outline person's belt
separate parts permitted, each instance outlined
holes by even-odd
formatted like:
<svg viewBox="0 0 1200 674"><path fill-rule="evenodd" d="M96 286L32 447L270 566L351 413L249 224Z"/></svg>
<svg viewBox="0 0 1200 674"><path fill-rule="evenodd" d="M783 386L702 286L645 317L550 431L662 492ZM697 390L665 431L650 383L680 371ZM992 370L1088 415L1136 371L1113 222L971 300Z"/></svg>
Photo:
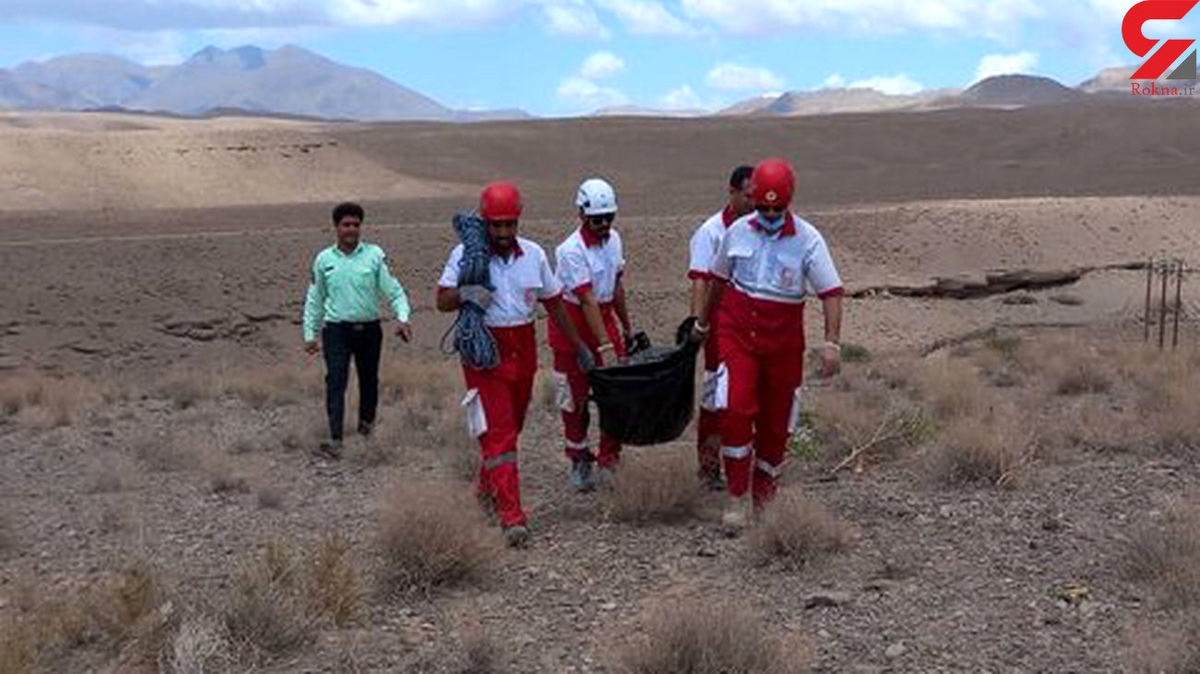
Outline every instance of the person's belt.
<svg viewBox="0 0 1200 674"><path fill-rule="evenodd" d="M362 321L332 321L326 322L326 326L333 326L344 327L355 331L359 331L380 323L380 319L372 319L374 320Z"/></svg>

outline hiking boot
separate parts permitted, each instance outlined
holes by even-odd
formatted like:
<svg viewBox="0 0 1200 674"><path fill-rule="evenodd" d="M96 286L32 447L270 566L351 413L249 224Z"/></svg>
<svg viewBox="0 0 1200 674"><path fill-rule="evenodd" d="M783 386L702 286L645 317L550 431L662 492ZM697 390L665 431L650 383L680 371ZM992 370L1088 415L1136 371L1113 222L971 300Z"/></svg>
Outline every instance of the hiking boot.
<svg viewBox="0 0 1200 674"><path fill-rule="evenodd" d="M594 489L595 483L592 472L592 461L588 459L573 459L569 474L570 484L576 491L583 492Z"/></svg>
<svg viewBox="0 0 1200 674"><path fill-rule="evenodd" d="M594 473L594 482L597 487L605 489L612 489L616 478L616 470L615 466L599 466Z"/></svg>
<svg viewBox="0 0 1200 674"><path fill-rule="evenodd" d="M366 422L360 421L357 428L358 433L363 436L370 436L372 432L374 424L373 422Z"/></svg>
<svg viewBox="0 0 1200 674"><path fill-rule="evenodd" d="M314 454L318 457L334 461L339 461L342 457L342 444L340 440L327 440L320 443L314 450Z"/></svg>
<svg viewBox="0 0 1200 674"><path fill-rule="evenodd" d="M722 515L721 524L726 534L730 536L736 536L750 525L752 517L752 502L749 494L738 497L730 496Z"/></svg>
<svg viewBox="0 0 1200 674"><path fill-rule="evenodd" d="M503 527L503 533L506 543L509 547L516 548L524 547L529 538L529 533L526 527L522 525L513 525L515 526Z"/></svg>

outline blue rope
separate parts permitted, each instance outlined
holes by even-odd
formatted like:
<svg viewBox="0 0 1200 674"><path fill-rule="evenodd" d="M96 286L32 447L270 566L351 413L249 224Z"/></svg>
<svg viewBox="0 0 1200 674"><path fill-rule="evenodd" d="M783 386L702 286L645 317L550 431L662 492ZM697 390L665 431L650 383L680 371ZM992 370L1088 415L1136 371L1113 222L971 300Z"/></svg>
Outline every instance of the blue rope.
<svg viewBox="0 0 1200 674"><path fill-rule="evenodd" d="M474 303L463 301L457 319L443 337L443 350L447 338L453 332L453 352L457 352L465 365L478 369L490 369L499 365L500 358L494 337L484 322L485 309ZM489 264L490 253L485 222L476 215L459 213L454 216L453 225L464 248L460 266L459 286L479 285L495 290L490 281Z"/></svg>

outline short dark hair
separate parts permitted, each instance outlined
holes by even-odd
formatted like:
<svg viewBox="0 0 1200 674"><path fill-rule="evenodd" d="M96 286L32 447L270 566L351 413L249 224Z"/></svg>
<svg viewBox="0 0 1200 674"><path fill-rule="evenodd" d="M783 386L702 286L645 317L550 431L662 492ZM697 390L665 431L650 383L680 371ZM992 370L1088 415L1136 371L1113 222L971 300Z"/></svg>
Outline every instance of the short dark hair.
<svg viewBox="0 0 1200 674"><path fill-rule="evenodd" d="M754 167L747 165L742 165L734 169L729 178L729 187L736 189L740 189L742 185L746 180L750 179L754 171Z"/></svg>
<svg viewBox="0 0 1200 674"><path fill-rule="evenodd" d="M335 225L339 223L344 218L348 216L353 216L362 221L364 217L364 210L361 205L353 202L344 202L337 205L332 212L332 220Z"/></svg>

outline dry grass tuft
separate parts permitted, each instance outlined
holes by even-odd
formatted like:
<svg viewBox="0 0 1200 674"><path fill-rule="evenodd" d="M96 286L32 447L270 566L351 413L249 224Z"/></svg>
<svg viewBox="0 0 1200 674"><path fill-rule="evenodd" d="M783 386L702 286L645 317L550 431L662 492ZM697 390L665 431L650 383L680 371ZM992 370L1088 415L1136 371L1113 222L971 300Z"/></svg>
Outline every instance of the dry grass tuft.
<svg viewBox="0 0 1200 674"><path fill-rule="evenodd" d="M1194 674L1200 671L1200 616L1187 614L1183 615L1170 614L1170 622L1164 625L1155 625L1143 622L1130 629L1126 639L1129 644L1127 663L1130 671L1146 674Z"/></svg>
<svg viewBox="0 0 1200 674"><path fill-rule="evenodd" d="M1167 607L1194 608L1200 604L1200 508L1194 505L1175 509L1169 513L1163 525L1158 527L1143 527L1136 532L1129 546L1127 568L1132 577L1150 586Z"/></svg>
<svg viewBox="0 0 1200 674"><path fill-rule="evenodd" d="M902 452L914 448L933 433L933 422L924 409L901 389L894 388L884 376L857 377L847 374L833 386L815 393L808 416L813 429L813 441L820 446L818 451L828 456L847 458L853 456L856 468L861 459L894 458Z"/></svg>
<svg viewBox="0 0 1200 674"><path fill-rule="evenodd" d="M86 379L75 377L60 378L32 372L6 375L0 382L0 414L6 417L14 417L19 424L36 429L46 429L69 426L79 421L86 412L103 400L102 389Z"/></svg>
<svg viewBox="0 0 1200 674"><path fill-rule="evenodd" d="M386 491L380 519L379 543L383 558L382 579L391 591L401 593L430 590L435 587L470 583L480 580L497 552L498 538L485 524L478 506L459 484L444 482L402 482L393 483Z"/></svg>
<svg viewBox="0 0 1200 674"><path fill-rule="evenodd" d="M458 674L500 674L506 670L504 665L505 653L500 643L494 639L479 625L472 625L464 630L460 638L461 658L454 670Z"/></svg>
<svg viewBox="0 0 1200 674"><path fill-rule="evenodd" d="M171 472L195 468L200 462L200 453L197 448L197 442L192 438L170 431L166 433L147 433L135 438L132 442L132 450L134 455L152 470L158 472Z"/></svg>
<svg viewBox="0 0 1200 674"><path fill-rule="evenodd" d="M669 451L655 454L643 453L630 457L621 467L614 482L609 507L610 516L619 521L643 523L650 522L674 523L694 518L701 503L702 492L694 470L694 453Z"/></svg>
<svg viewBox="0 0 1200 674"><path fill-rule="evenodd" d="M18 612L10 614L0 625L0 672L60 671L66 658L78 651L96 651L110 658L121 653L123 660L145 664L153 663L164 633L162 616L163 598L157 575L148 564L137 562L114 574L72 591L55 593L51 596L41 596L35 587L28 588L28 594L18 603Z"/></svg>
<svg viewBox="0 0 1200 674"><path fill-rule="evenodd" d="M268 485L263 485L257 491L257 502L260 507L266 509L279 509L283 508L284 498L282 491L275 487Z"/></svg>
<svg viewBox="0 0 1200 674"><path fill-rule="evenodd" d="M223 623L234 643L245 649L261 651L271 655L281 655L299 648L314 638L318 617L312 607L306 585L303 566L291 549L276 541L271 541L261 554L242 566L237 575L223 611Z"/></svg>
<svg viewBox="0 0 1200 674"><path fill-rule="evenodd" d="M181 620L173 635L166 644L159 661L159 670L167 674L200 674L233 670L235 662L228 633L224 625L215 617L202 614L188 617Z"/></svg>
<svg viewBox="0 0 1200 674"><path fill-rule="evenodd" d="M992 408L980 416L959 419L951 423L934 442L930 456L929 469L934 477L945 484L984 483L1000 486L1016 486L1036 457L1035 438L1020 414L1015 408L1003 406Z"/></svg>
<svg viewBox="0 0 1200 674"><path fill-rule="evenodd" d="M774 561L780 561L791 567L799 567L819 558L845 550L853 539L851 526L830 513L822 504L805 496L794 488L780 491L777 496L762 512L757 525L749 534L748 543L757 562L765 564Z"/></svg>
<svg viewBox="0 0 1200 674"><path fill-rule="evenodd" d="M960 359L928 361L920 365L917 374L917 388L928 409L940 421L948 421L973 415L983 404L985 397L983 381L972 364Z"/></svg>
<svg viewBox="0 0 1200 674"><path fill-rule="evenodd" d="M360 601L360 591L357 573L349 561L350 543L344 536L336 532L325 535L317 542L310 565L313 597L320 610L331 618L336 626L341 627L350 622L358 613Z"/></svg>
<svg viewBox="0 0 1200 674"><path fill-rule="evenodd" d="M767 627L756 613L727 602L690 600L665 602L653 608L646 620L641 639L617 653L616 670L627 674L777 674L805 671L807 658L793 651L785 651L778 642L769 637Z"/></svg>
<svg viewBox="0 0 1200 674"><path fill-rule="evenodd" d="M13 527L8 514L4 512L0 512L0 554L6 553L13 547L14 543Z"/></svg>

